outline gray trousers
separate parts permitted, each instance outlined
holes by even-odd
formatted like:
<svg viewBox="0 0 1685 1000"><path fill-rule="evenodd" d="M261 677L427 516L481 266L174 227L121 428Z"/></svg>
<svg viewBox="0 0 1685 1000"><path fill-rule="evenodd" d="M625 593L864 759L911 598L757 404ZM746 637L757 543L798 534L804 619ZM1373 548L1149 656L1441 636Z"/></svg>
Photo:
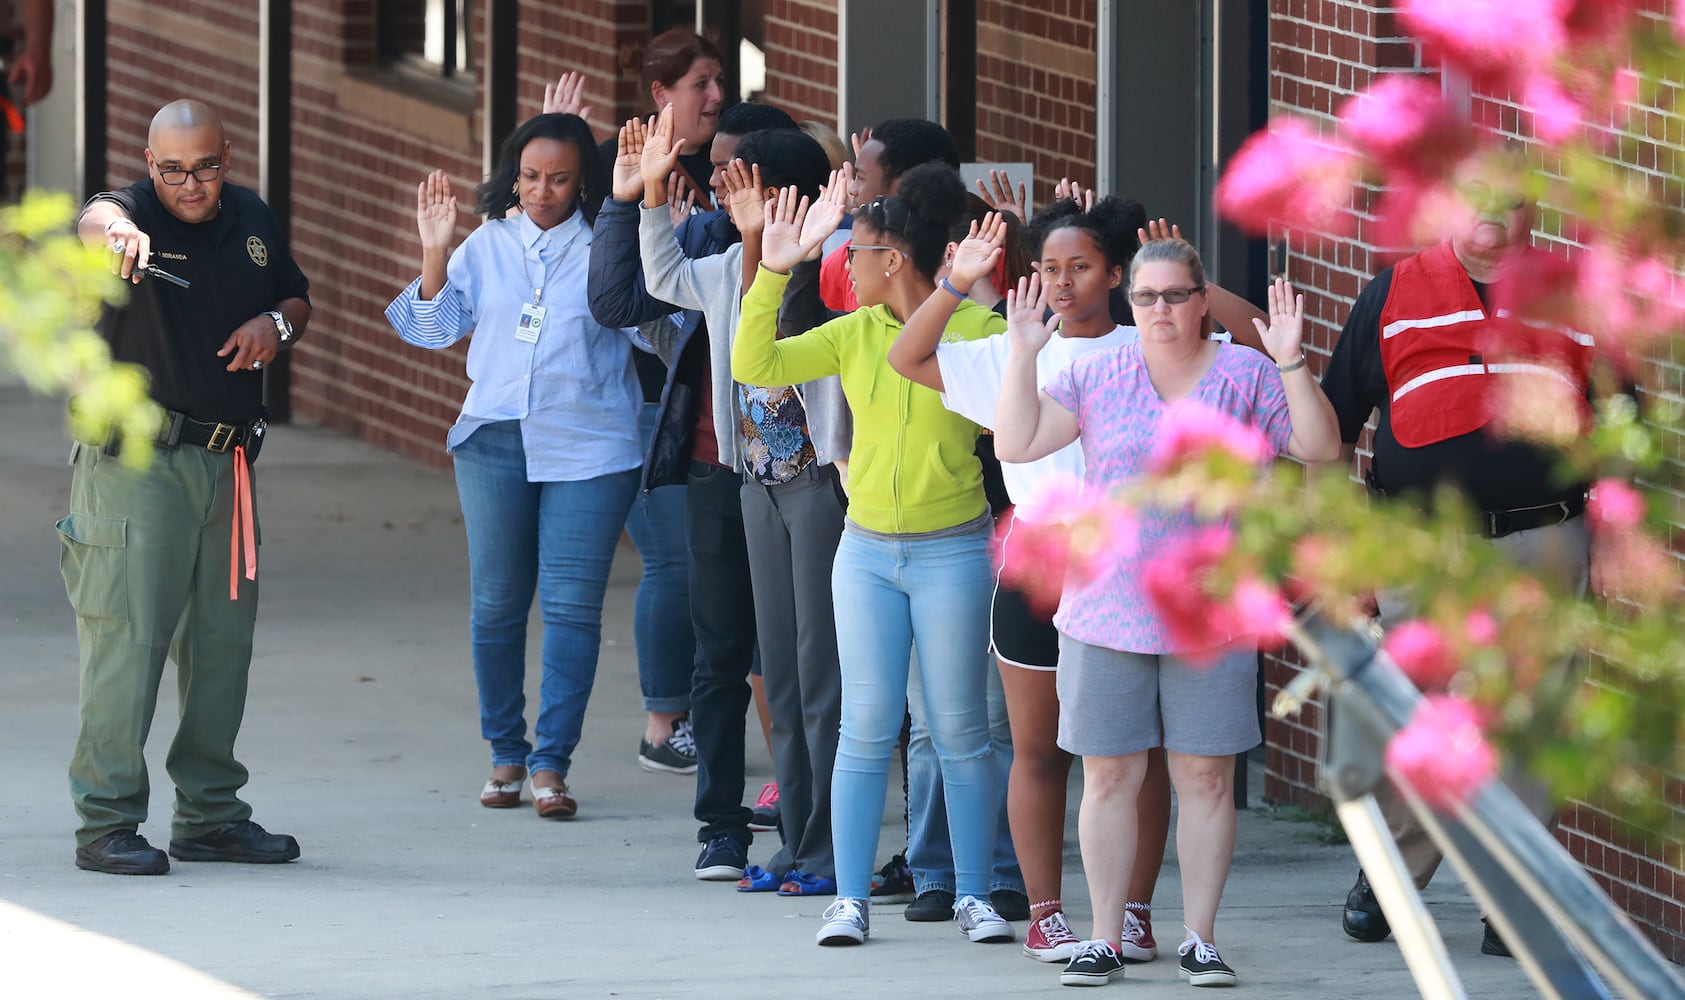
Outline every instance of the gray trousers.
<svg viewBox="0 0 1685 1000"><path fill-rule="evenodd" d="M790 482L769 486L750 481L742 486L742 508L750 565L755 617L766 697L771 721L771 745L784 844L765 867L778 876L795 869L811 874L835 877L831 827L831 784L840 728L841 683L831 585L832 567L844 524L844 506L835 468L814 462Z"/></svg>
<svg viewBox="0 0 1685 1000"><path fill-rule="evenodd" d="M1589 525L1583 515L1560 524L1514 533L1491 541L1506 552L1513 561L1545 581L1575 595L1584 595L1589 579ZM1390 781L1381 781L1373 793L1418 890L1426 887L1442 860L1440 852ZM1506 767L1501 779L1548 828L1555 829L1561 805L1551 799L1540 784L1518 768ZM1398 624L1412 617L1415 610L1397 594L1383 593L1377 599L1383 624ZM1558 670L1575 670L1577 660L1557 665Z"/></svg>

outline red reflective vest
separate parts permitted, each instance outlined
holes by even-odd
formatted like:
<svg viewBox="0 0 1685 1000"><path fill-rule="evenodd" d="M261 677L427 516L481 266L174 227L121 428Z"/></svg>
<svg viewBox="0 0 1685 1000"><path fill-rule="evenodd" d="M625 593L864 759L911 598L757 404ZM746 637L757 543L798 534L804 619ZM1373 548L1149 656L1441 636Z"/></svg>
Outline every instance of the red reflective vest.
<svg viewBox="0 0 1685 1000"><path fill-rule="evenodd" d="M1381 357L1390 396L1390 424L1395 439L1404 447L1420 448L1482 429L1494 415L1489 399L1496 379L1508 376L1551 377L1569 382L1583 406L1593 352L1592 338L1576 331L1510 320L1506 314L1490 315L1448 242L1398 262L1380 318Z"/></svg>

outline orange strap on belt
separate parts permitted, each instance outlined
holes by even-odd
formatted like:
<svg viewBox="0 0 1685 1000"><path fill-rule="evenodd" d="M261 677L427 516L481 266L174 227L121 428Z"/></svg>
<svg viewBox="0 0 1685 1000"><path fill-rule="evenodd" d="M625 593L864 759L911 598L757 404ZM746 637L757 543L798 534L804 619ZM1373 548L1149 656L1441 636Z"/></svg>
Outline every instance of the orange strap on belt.
<svg viewBox="0 0 1685 1000"><path fill-rule="evenodd" d="M255 539L255 524L249 466L243 446L237 446L234 450L235 503L232 524L231 555L230 599L238 601L242 546L245 554L245 578L255 581L257 568L257 549Z"/></svg>

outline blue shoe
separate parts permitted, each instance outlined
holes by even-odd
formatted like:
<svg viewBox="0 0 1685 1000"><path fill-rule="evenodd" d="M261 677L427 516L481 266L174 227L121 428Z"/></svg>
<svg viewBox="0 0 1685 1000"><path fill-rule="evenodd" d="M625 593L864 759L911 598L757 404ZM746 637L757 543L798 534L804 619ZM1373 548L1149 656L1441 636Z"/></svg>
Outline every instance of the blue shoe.
<svg viewBox="0 0 1685 1000"><path fill-rule="evenodd" d="M780 890L781 881L777 875L757 865L751 865L744 869L743 875L737 882L737 892L764 892Z"/></svg>
<svg viewBox="0 0 1685 1000"><path fill-rule="evenodd" d="M794 897L817 896L834 896L837 892L837 883L833 877L792 870L785 877L778 889L778 895Z"/></svg>
<svg viewBox="0 0 1685 1000"><path fill-rule="evenodd" d="M744 876L747 865L747 846L728 835L719 835L707 841L698 858L694 870L695 877L700 880L717 881L734 881Z"/></svg>

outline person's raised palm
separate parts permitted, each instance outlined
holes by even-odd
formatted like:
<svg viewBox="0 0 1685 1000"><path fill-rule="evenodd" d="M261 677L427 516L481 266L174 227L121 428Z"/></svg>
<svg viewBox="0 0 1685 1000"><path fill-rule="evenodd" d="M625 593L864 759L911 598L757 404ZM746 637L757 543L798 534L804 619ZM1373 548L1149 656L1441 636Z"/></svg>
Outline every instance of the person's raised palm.
<svg viewBox="0 0 1685 1000"><path fill-rule="evenodd" d="M417 216L418 230L423 247L430 249L448 249L454 237L458 208L448 175L442 170L435 170L418 185Z"/></svg>
<svg viewBox="0 0 1685 1000"><path fill-rule="evenodd" d="M640 200L643 195L643 179L641 164L645 135L645 127L642 120L634 118L626 121L619 131L618 150L612 169L611 184L613 197L618 201L631 202Z"/></svg>
<svg viewBox="0 0 1685 1000"><path fill-rule="evenodd" d="M1041 282L1038 275L1033 274L1019 279L1016 289L1008 289L1006 300L1007 335L1013 353L1036 354L1045 346L1053 335L1057 319L1047 319L1048 287Z"/></svg>
<svg viewBox="0 0 1685 1000"><path fill-rule="evenodd" d="M673 112L672 105L667 105L653 121L645 135L641 153L640 166L646 198L652 190L659 191L665 202L667 178L677 166L681 145L674 140Z"/></svg>
<svg viewBox="0 0 1685 1000"><path fill-rule="evenodd" d="M1146 228L1137 230L1138 240L1142 246L1153 240L1172 239L1180 240L1183 238L1179 225L1171 224L1161 218L1156 220L1149 220Z"/></svg>
<svg viewBox="0 0 1685 1000"><path fill-rule="evenodd" d="M1284 279L1278 279L1268 288L1269 322L1268 327L1261 320L1254 318L1253 323L1268 354L1279 364L1290 364L1301 357L1304 308L1304 298L1302 294L1295 295L1292 285Z"/></svg>
<svg viewBox="0 0 1685 1000"><path fill-rule="evenodd" d="M834 170L819 199L808 208L799 238L806 257L812 257L818 252L826 239L836 232L847 212L847 195L848 179L846 170Z"/></svg>
<svg viewBox="0 0 1685 1000"><path fill-rule="evenodd" d="M980 223L974 222L967 238L959 243L950 266L949 280L960 292L969 292L974 283L991 274L1004 252L1007 224L1001 213L989 212Z"/></svg>
<svg viewBox="0 0 1685 1000"><path fill-rule="evenodd" d="M577 71L570 71L562 74L555 84L546 83L542 106L543 113L555 113L575 115L582 118L588 118L592 108L584 103L585 75Z"/></svg>
<svg viewBox="0 0 1685 1000"><path fill-rule="evenodd" d="M808 199L799 195L794 186L780 189L775 197L767 200L763 206L762 263L768 270L779 273L788 273L807 253L802 244L802 227L808 208Z"/></svg>
<svg viewBox="0 0 1685 1000"><path fill-rule="evenodd" d="M740 233L759 232L765 224L763 186L759 164L747 165L739 158L733 158L722 171L722 185L724 189L725 205L731 220Z"/></svg>

